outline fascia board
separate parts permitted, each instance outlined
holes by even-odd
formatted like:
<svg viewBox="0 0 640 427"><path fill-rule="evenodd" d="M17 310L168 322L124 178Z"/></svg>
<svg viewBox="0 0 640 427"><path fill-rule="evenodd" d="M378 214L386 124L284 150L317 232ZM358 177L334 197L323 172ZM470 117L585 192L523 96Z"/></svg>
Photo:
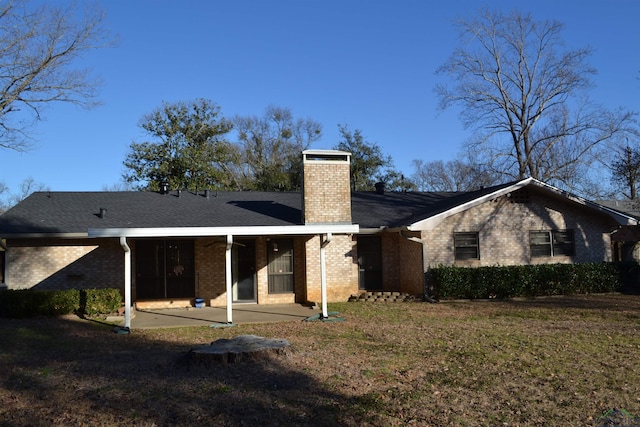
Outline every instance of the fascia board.
<svg viewBox="0 0 640 427"><path fill-rule="evenodd" d="M38 238L53 238L70 239L87 238L89 233L83 233L79 232L77 233L14 233L4 234L0 237L3 239L19 239L23 238L27 239Z"/></svg>
<svg viewBox="0 0 640 427"><path fill-rule="evenodd" d="M620 212L597 203L593 202L557 188L537 180L533 180L531 183L539 187L555 193L566 198L571 201L607 214L614 219L621 225L638 225L638 220L631 216Z"/></svg>
<svg viewBox="0 0 640 427"><path fill-rule="evenodd" d="M284 235L309 235L330 233L339 234L357 234L360 227L356 224L312 224L311 225L283 226L228 227L179 227L157 228L93 228L88 230L88 235L95 238L102 237L195 237L224 236L228 235L239 236Z"/></svg>
<svg viewBox="0 0 640 427"><path fill-rule="evenodd" d="M630 216L621 213L562 190L540 181L533 178L527 178L510 186L482 196L424 220L409 225L406 230L413 231L431 231L445 219L451 216L464 211L468 209L512 192L529 185L533 185L565 198L570 201L599 211L608 215L622 225L638 225L638 220Z"/></svg>

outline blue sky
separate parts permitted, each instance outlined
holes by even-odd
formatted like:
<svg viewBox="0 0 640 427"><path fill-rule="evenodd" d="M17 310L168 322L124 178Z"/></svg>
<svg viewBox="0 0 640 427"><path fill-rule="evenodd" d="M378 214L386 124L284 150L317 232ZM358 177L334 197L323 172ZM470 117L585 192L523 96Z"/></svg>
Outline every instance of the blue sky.
<svg viewBox="0 0 640 427"><path fill-rule="evenodd" d="M137 125L139 119L165 101L172 102L204 98L217 102L225 116L262 114L268 105L290 107L295 117L311 118L323 124L323 138L312 148L331 148L339 141L338 123L360 130L368 141L377 143L394 160L396 168L409 177L413 158L428 161L453 159L470 132L463 129L454 109L439 115L433 87L441 78L434 73L457 46L457 32L450 22L457 17L472 17L486 2L469 0L426 1L422 0L230 0L224 1L98 0L107 15L105 27L120 39L116 47L93 51L76 64L90 69L103 80L100 92L101 107L87 111L69 105L55 104L46 109L45 120L32 129L36 140L34 149L25 153L0 151L0 179L15 193L23 179L30 177L55 191L98 191L118 183L123 171L122 162L132 141L143 142L146 136ZM592 46L595 51L590 61L599 71L590 97L610 108L623 107L640 112L640 0L542 0L522 2L490 1L491 8L508 11L514 8L531 13L536 20L556 19L566 24L564 38L568 47Z"/></svg>

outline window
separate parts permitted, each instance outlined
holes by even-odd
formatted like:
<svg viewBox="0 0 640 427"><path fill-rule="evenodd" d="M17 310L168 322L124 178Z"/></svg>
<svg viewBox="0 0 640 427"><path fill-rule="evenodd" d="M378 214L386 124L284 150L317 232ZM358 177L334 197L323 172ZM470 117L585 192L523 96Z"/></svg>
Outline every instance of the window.
<svg viewBox="0 0 640 427"><path fill-rule="evenodd" d="M531 257L573 256L575 252L574 236L573 230L553 230L549 231L530 231L530 241Z"/></svg>
<svg viewBox="0 0 640 427"><path fill-rule="evenodd" d="M477 232L466 232L462 233L454 233L454 237L455 259L457 260L480 259L479 250L479 236Z"/></svg>
<svg viewBox="0 0 640 427"><path fill-rule="evenodd" d="M293 268L293 241L290 239L273 239L267 242L268 262L268 290L270 294L285 293L294 293Z"/></svg>
<svg viewBox="0 0 640 427"><path fill-rule="evenodd" d="M152 239L142 239L135 242L136 269L136 298L141 299L188 298L195 297L195 285L194 242L190 240Z"/></svg>

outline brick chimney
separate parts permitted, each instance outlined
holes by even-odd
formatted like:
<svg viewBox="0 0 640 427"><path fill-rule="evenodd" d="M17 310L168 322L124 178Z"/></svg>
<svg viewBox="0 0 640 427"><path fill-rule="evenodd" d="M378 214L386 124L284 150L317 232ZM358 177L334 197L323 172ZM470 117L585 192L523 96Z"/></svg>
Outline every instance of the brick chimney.
<svg viewBox="0 0 640 427"><path fill-rule="evenodd" d="M332 150L307 150L302 152L303 162L303 220L305 224L326 224L330 223L351 224L350 160L351 154L347 152Z"/></svg>

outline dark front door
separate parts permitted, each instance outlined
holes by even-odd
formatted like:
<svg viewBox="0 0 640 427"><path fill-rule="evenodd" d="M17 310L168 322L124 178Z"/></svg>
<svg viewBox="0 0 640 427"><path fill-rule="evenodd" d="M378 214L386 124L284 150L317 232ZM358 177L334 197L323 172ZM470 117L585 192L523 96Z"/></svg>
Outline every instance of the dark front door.
<svg viewBox="0 0 640 427"><path fill-rule="evenodd" d="M233 301L244 302L256 302L255 271L255 240L239 240L233 245L232 258L232 276L234 289L233 296Z"/></svg>
<svg viewBox="0 0 640 427"><path fill-rule="evenodd" d="M383 286L382 281L382 248L380 236L357 236L357 248L359 272L359 289L364 290L382 290Z"/></svg>
<svg viewBox="0 0 640 427"><path fill-rule="evenodd" d="M195 293L194 242L191 240L153 239L136 241L136 299L193 298Z"/></svg>

